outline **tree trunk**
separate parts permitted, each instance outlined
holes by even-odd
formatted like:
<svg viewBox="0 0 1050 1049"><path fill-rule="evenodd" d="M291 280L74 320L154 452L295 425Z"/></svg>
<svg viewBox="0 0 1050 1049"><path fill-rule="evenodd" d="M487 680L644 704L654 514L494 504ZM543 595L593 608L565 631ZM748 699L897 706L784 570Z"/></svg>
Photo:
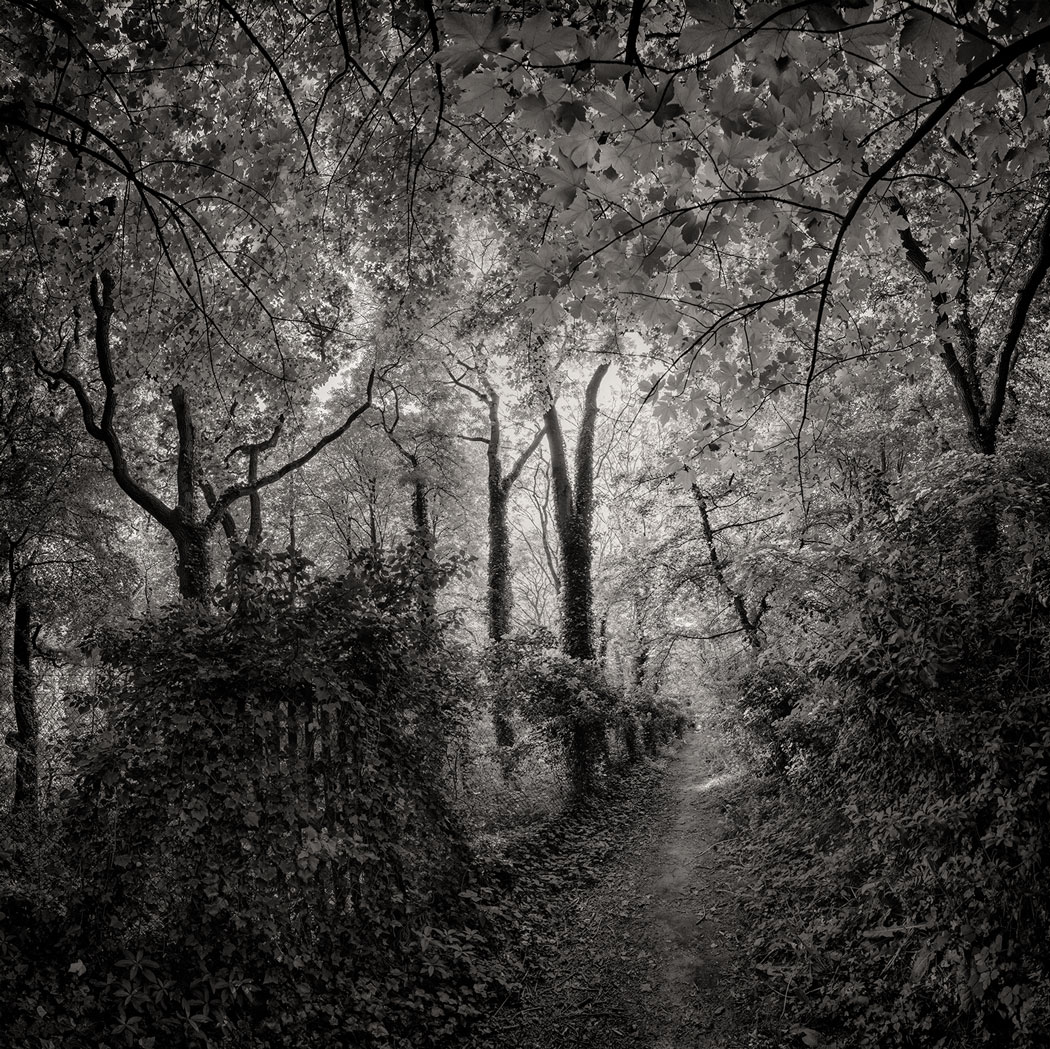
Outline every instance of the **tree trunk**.
<svg viewBox="0 0 1050 1049"><path fill-rule="evenodd" d="M593 512L593 446L597 417L597 394L609 366L607 361L596 369L588 383L575 456L575 486L570 478L568 456L558 413L553 400L544 417L551 461L551 470L555 499L555 518L560 544L562 586L560 591L562 644L563 653L573 658L590 661L595 658L592 624L592 546L591 539Z"/></svg>
<svg viewBox="0 0 1050 1049"><path fill-rule="evenodd" d="M169 529L175 541L178 557L176 569L179 582L180 596L185 600L202 604L210 604L212 595L212 568L209 544L212 528L199 514L197 476L199 472L197 436L192 410L186 390L180 384L172 389L171 398L179 437L176 474L177 500Z"/></svg>
<svg viewBox="0 0 1050 1049"><path fill-rule="evenodd" d="M591 571L592 550L591 537L593 509L593 446L597 417L597 393L610 364L606 362L597 368L587 386L575 457L575 485L570 479L567 453L559 416L553 399L544 416L551 461L551 471L555 500L555 518L560 544L561 568L561 643L564 654L582 661L593 661L595 657L592 623L593 597ZM576 722L572 729L568 750L570 774L576 793L588 794L594 787L595 762L604 740L604 727Z"/></svg>
<svg viewBox="0 0 1050 1049"><path fill-rule="evenodd" d="M13 742L16 753L16 765L13 807L14 812L36 809L39 799L38 748L39 738L35 685L33 673L31 624L32 606L27 596L20 592L15 603L13 651L13 696L16 727Z"/></svg>
<svg viewBox="0 0 1050 1049"><path fill-rule="evenodd" d="M412 512L413 527L412 542L418 562L418 609L420 621L426 623L434 617L436 606L436 592L433 559L435 539L429 518L427 491L424 481L416 480L413 487Z"/></svg>
<svg viewBox="0 0 1050 1049"><path fill-rule="evenodd" d="M510 541L507 517L508 493L504 490L497 460L495 475L490 467L489 481L488 534L489 542L487 588L488 631L491 641L497 641L509 633L512 608Z"/></svg>
<svg viewBox="0 0 1050 1049"><path fill-rule="evenodd" d="M7 579L3 579L3 591L0 595L0 703L6 705L13 694L13 658L14 618L14 601L13 584Z"/></svg>
<svg viewBox="0 0 1050 1049"><path fill-rule="evenodd" d="M699 509L704 537L713 574L726 597L730 601L736 618L747 643L752 652L757 653L761 648L759 629L762 607L753 615L749 614L743 595L731 585L725 573L722 560L718 554L715 542L715 534L711 524L706 499L695 481L692 485L692 493Z"/></svg>
<svg viewBox="0 0 1050 1049"><path fill-rule="evenodd" d="M201 604L210 604L212 591L212 563L210 545L211 529L197 521L175 527L170 531L176 543L177 557L176 567L180 595L184 600Z"/></svg>
<svg viewBox="0 0 1050 1049"><path fill-rule="evenodd" d="M498 641L510 631L513 603L511 560L511 546L508 523L508 510L510 493L526 463L541 442L543 434L542 427L504 475L503 469L499 393L484 374L479 374L479 388L452 376L456 384L472 393L486 405L488 416L488 437L471 439L486 443L488 511L487 523L488 527L487 602L489 640Z"/></svg>
<svg viewBox="0 0 1050 1049"><path fill-rule="evenodd" d="M592 609L593 593L591 573L591 549L588 534L581 529L578 521L574 521L569 529L561 535L562 588L561 593L562 633L562 647L565 654L573 658L588 661L595 659L592 625Z"/></svg>

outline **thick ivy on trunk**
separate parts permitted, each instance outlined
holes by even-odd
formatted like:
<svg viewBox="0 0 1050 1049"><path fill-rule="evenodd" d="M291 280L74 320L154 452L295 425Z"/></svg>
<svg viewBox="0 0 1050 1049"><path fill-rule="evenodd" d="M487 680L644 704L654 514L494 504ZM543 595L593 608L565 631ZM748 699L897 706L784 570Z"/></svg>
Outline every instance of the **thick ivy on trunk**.
<svg viewBox="0 0 1050 1049"><path fill-rule="evenodd" d="M598 415L597 394L609 366L606 361L595 370L586 388L583 416L578 436L574 464L574 479L570 475L569 458L559 415L553 399L544 416L551 463L551 473L555 499L555 521L559 539L562 585L560 589L562 648L566 655L587 661L595 659L593 628L591 563L592 559L593 471L594 434Z"/></svg>
<svg viewBox="0 0 1050 1049"><path fill-rule="evenodd" d="M542 426L504 475L503 466L502 426L500 416L500 395L485 374L477 374L478 385L473 385L449 370L449 375L457 386L473 394L487 407L487 435L467 438L486 445L487 480L487 528L489 541L487 571L487 617L489 638L496 642L509 633L513 608L511 547L508 516L510 494L524 467L541 442L545 430Z"/></svg>
<svg viewBox="0 0 1050 1049"><path fill-rule="evenodd" d="M541 427L504 476L503 470L498 392L485 380L485 399L488 407L489 427L487 450L488 533L489 545L487 583L487 602L489 637L496 642L510 631L513 598L511 585L512 573L508 511L510 494L526 463L538 447L545 431Z"/></svg>
<svg viewBox="0 0 1050 1049"><path fill-rule="evenodd" d="M174 525L170 530L176 546L176 567L180 596L187 601L206 603L210 600L213 582L211 543L212 530L199 521L191 520L187 523Z"/></svg>
<svg viewBox="0 0 1050 1049"><path fill-rule="evenodd" d="M419 568L418 581L418 612L421 622L426 623L433 619L436 607L436 599L437 581L432 570L436 540L432 523L430 518L428 492L425 482L417 477L413 484L412 507L412 544ZM416 470L420 464L414 456L411 463Z"/></svg>

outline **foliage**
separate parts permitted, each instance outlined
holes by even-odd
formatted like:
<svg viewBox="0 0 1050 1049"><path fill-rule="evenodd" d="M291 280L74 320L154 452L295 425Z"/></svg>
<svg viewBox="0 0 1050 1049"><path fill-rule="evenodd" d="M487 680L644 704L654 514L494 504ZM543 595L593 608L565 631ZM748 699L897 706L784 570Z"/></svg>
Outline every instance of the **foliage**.
<svg viewBox="0 0 1050 1049"><path fill-rule="evenodd" d="M1010 373L1050 256L1050 228L1045 222L1046 23L1042 13L1024 3L733 3L606 5L565 18L544 11L522 21L501 11L444 17L444 68L463 73L453 95L459 112L474 119L493 149L511 167L531 163L540 199L552 212L522 270L531 286L522 305L539 329L572 320L595 326L612 300L652 342L670 348L646 386L661 418L681 421L685 459L713 451L707 463L730 473L737 451L756 445L754 419L764 405L800 391L792 416L803 425L848 402L850 389L889 367L913 378L940 367L927 348L935 341L973 447L993 451Z"/></svg>
<svg viewBox="0 0 1050 1049"><path fill-rule="evenodd" d="M610 737L620 735L629 760L638 760L644 750L654 754L660 745L684 729L684 720L677 702L648 693L626 696L611 685L597 663L574 659L543 643L542 634L535 637L510 637L491 647L488 656L489 675L500 715L505 718L508 711L515 711L529 724L540 726L546 735L564 750L571 783L578 797L590 794L610 771Z"/></svg>
<svg viewBox="0 0 1050 1049"><path fill-rule="evenodd" d="M585 795L594 789L607 763L606 729L614 724L619 696L608 686L596 665L566 656L556 649L533 644L527 639L509 638L491 647L489 659L493 691L499 698L499 707L517 710L527 722L541 727L551 740L563 748L573 789L579 795Z"/></svg>
<svg viewBox="0 0 1050 1049"><path fill-rule="evenodd" d="M1037 458L1028 454L1011 463L946 455L936 478L896 493L879 516L822 562L825 571L834 564L845 597L802 625L810 640L780 645L738 678L739 702L759 751L781 775L788 802L765 832L767 874L752 902L761 915L763 965L817 1009L813 1024L848 1031L850 1043L895 1046L991 1044L1025 1046L1043 1045L1050 1026L1049 898L1050 835L1047 831L1050 670L1050 606L1047 589L1050 490ZM988 519L994 521L995 547L988 548Z"/></svg>
<svg viewBox="0 0 1050 1049"><path fill-rule="evenodd" d="M98 729L76 747L76 779L64 812L65 891L5 904L1 997L15 1043L30 1046L436 1045L461 1028L502 985L506 974L491 959L496 913L440 790L439 757L466 690L455 650L434 623L420 620L416 595L419 567L408 550L389 556L361 555L341 578L311 582L303 578L292 553L260 556L253 591L231 596L230 611L181 610L105 639L103 649L109 682L94 712Z"/></svg>

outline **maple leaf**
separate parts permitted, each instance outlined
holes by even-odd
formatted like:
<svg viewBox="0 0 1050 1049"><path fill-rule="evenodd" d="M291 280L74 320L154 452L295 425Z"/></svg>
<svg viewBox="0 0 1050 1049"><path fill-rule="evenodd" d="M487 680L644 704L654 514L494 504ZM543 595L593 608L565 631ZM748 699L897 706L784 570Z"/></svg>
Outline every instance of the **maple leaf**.
<svg viewBox="0 0 1050 1049"><path fill-rule="evenodd" d="M492 72L478 70L463 79L460 83L460 92L457 102L458 109L466 115L478 115L496 124L503 116L509 103L507 92L496 80Z"/></svg>
<svg viewBox="0 0 1050 1049"><path fill-rule="evenodd" d="M496 9L482 15L476 15L453 12L445 13L440 20L443 33L451 40L451 45L437 52L434 59L449 71L468 74L478 67L486 56L501 52L509 42L505 28Z"/></svg>

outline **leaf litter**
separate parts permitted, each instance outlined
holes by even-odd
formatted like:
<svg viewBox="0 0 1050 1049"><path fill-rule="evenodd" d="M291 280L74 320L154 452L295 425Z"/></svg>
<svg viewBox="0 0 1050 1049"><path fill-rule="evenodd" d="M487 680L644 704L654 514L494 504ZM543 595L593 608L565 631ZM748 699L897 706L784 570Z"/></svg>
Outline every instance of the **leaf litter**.
<svg viewBox="0 0 1050 1049"><path fill-rule="evenodd" d="M524 966L520 999L505 1002L477 1026L465 1046L474 1049L768 1049L794 1043L750 967L746 949L748 935L737 899L748 872L730 849L736 835L724 812L740 783L723 741L705 731L692 730L675 750L624 778L617 789L590 806L559 818L512 850L507 860L519 876L514 890L523 913L529 915L524 939L515 945Z"/></svg>

